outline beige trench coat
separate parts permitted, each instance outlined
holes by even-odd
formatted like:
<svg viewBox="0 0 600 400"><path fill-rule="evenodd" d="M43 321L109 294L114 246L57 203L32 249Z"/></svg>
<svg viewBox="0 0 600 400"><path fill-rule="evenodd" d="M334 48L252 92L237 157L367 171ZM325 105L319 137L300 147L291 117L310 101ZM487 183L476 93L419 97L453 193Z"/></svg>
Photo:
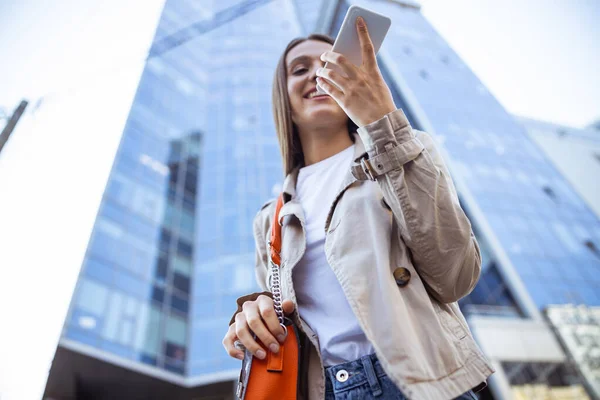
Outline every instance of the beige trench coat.
<svg viewBox="0 0 600 400"><path fill-rule="evenodd" d="M355 162L346 175L327 217L325 249L326 256L362 329L372 344L385 371L407 398L421 400L451 400L483 383L494 371L478 347L456 302L471 292L479 279L481 264L480 252L469 221L461 207L450 175L431 137L426 133L412 129L402 110L399 109L358 130L355 149ZM301 205L294 200L297 169L286 178L283 188L285 203L280 212L280 221L283 225L281 278L283 299L290 299L297 305L292 278L293 269L305 252L304 219ZM270 201L260 210L253 223L257 249L256 276L262 290L269 290L270 274L267 247L276 202ZM308 382L306 396L310 400L324 399L325 381L317 336L295 311L294 318L309 341L309 361L304 374ZM238 298L238 307L246 300L258 297L257 293Z"/></svg>

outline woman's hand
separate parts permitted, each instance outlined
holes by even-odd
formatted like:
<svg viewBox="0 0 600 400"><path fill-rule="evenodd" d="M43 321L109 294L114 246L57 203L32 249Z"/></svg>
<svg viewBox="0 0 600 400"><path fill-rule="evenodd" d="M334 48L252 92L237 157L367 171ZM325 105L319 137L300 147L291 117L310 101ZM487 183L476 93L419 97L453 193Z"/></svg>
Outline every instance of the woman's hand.
<svg viewBox="0 0 600 400"><path fill-rule="evenodd" d="M244 359L244 352L236 348L234 344L237 339L255 356L261 359L266 357L266 350L254 340L252 333L254 332L259 340L273 352L277 353L279 349L278 341L282 343L285 339L285 332L281 326L275 312L273 300L269 296L261 295L256 300L243 302L242 311L235 316L235 322L230 325L229 329L222 342L229 355L235 358ZM292 300L283 300L282 305L285 314L293 313L294 307Z"/></svg>
<svg viewBox="0 0 600 400"><path fill-rule="evenodd" d="M390 91L382 76L378 66L374 49L364 20L359 17L356 24L362 51L363 66L357 67L348 60L342 54L330 51L321 55L321 60L338 66L347 74L347 78L330 69L320 68L317 72L317 82L324 92L332 97L359 128L376 121L397 109Z"/></svg>

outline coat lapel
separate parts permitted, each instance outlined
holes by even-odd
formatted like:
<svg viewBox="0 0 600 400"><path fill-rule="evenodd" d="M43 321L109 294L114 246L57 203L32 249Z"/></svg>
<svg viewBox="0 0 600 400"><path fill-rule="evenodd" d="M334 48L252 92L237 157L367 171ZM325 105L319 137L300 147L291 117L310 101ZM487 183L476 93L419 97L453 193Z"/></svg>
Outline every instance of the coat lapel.
<svg viewBox="0 0 600 400"><path fill-rule="evenodd" d="M357 181L356 177L352 173L352 169L348 168L346 172L343 180L333 202L330 206L328 214L325 225L325 232L327 233L336 206L341 197L346 190L353 184ZM365 150L364 145L359 135L355 133L355 146L353 158L354 162L356 162L366 154Z"/></svg>

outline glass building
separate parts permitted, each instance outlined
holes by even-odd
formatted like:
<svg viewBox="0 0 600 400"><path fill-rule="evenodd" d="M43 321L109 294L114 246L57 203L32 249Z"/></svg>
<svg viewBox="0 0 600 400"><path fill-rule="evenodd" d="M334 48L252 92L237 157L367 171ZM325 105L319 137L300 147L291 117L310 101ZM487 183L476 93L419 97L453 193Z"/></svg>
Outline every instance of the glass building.
<svg viewBox="0 0 600 400"><path fill-rule="evenodd" d="M549 346L536 353L512 358L499 351L490 356L499 371L491 381L492 395L502 399L514 382L515 368L528 369L537 378L541 370L556 374L566 360L543 318L543 308L552 303L600 304L600 258L589 249L589 242L600 248L600 225L597 217L529 137L422 15L414 1L358 1L226 0L216 1L167 0L143 71L96 220L46 388L46 398L121 398L125 390L131 398L201 398L207 396L231 397L241 363L227 356L221 343L238 296L255 291L252 219L263 202L279 193L283 176L271 111L271 87L274 69L282 50L292 38L316 31L335 35L350 4L358 4L390 16L393 24L379 55L380 68L392 90L397 106L403 108L414 127L430 132L442 146L462 201L479 239L484 260L481 280L472 294L460 302L475 335L488 355L496 350L485 346L498 332L532 328L533 336Z"/></svg>
<svg viewBox="0 0 600 400"><path fill-rule="evenodd" d="M519 117L518 119L534 142L543 150L545 154L556 166L559 171L569 182L581 197L598 216L600 216L600 194L597 183L600 172L600 136L597 129L590 126L584 129L565 126L523 117Z"/></svg>

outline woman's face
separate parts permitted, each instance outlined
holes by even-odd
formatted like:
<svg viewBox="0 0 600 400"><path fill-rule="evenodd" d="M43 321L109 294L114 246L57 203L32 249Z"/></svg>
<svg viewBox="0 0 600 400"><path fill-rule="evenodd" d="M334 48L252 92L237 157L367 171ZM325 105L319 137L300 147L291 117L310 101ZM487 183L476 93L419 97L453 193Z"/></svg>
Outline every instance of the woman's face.
<svg viewBox="0 0 600 400"><path fill-rule="evenodd" d="M347 122L348 117L334 99L327 95L309 98L310 93L316 92L316 70L325 64L320 59L321 54L332 49L332 44L315 40L307 40L292 48L286 56L287 80L287 86L292 112L292 120L297 126L307 128L325 125L331 126L336 123L343 124Z"/></svg>

